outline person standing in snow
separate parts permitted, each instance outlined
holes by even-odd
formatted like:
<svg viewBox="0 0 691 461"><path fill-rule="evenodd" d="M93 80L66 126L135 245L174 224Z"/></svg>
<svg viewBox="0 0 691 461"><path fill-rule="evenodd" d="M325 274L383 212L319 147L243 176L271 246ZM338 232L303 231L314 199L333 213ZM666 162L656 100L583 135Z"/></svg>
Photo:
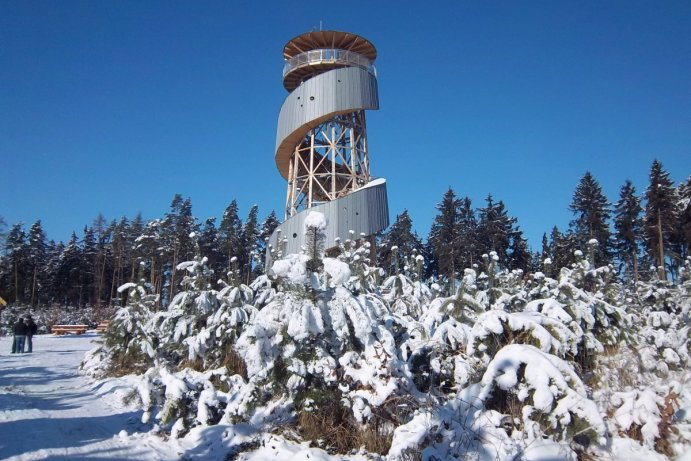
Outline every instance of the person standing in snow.
<svg viewBox="0 0 691 461"><path fill-rule="evenodd" d="M37 330L37 326L30 315L28 315L25 322L27 327L26 342L26 352L32 353L32 337L36 334Z"/></svg>
<svg viewBox="0 0 691 461"><path fill-rule="evenodd" d="M14 340L13 345L12 353L23 353L25 340L27 334L28 328L21 316L16 322L13 327Z"/></svg>

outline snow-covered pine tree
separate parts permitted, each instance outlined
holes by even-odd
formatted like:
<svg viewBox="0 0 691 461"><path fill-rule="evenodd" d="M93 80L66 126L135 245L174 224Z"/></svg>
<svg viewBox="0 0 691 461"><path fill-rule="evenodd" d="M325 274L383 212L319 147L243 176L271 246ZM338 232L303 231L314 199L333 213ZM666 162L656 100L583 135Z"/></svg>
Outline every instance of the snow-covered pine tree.
<svg viewBox="0 0 691 461"><path fill-rule="evenodd" d="M139 235L135 237L134 244L134 252L133 257L145 263L149 282L154 288L154 293L159 294L159 304L163 301L161 297L163 290L165 257L164 250L163 225L161 220L155 219L146 224Z"/></svg>
<svg viewBox="0 0 691 461"><path fill-rule="evenodd" d="M184 359L192 366L196 367L203 366L203 358L208 348L205 337L198 334L206 327L208 317L214 314L219 308L218 292L210 287L215 275L207 266L207 259L198 254L193 260L180 263L176 269L186 272L181 282L182 290L173 299L166 310L156 313L152 319L149 328L158 332L158 358L163 362L170 364L179 365Z"/></svg>
<svg viewBox="0 0 691 461"><path fill-rule="evenodd" d="M154 332L147 328L158 302L158 295L153 293L153 286L143 278L145 271L142 263L139 273L140 278L138 283L126 283L118 288L118 293L127 293L127 304L118 310L110 322L104 334L104 344L108 349L110 360L108 374L126 374L135 371L142 372L152 365L156 356Z"/></svg>

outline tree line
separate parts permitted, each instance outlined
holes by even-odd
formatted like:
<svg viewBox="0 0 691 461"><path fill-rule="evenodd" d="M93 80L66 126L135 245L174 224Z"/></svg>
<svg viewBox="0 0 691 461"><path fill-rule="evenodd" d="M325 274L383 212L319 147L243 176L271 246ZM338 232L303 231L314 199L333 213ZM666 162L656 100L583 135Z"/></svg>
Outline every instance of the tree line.
<svg viewBox="0 0 691 461"><path fill-rule="evenodd" d="M691 177L676 188L661 164L656 159L651 166L648 188L639 196L630 180L625 182L615 204L610 203L592 173L586 172L577 185L569 208L574 216L567 229L561 230L556 226L543 236L541 249L531 252L515 217L510 216L504 203L488 194L483 207L474 208L469 197L458 197L451 187L443 196L425 242L413 229L413 222L407 210L398 215L389 229L377 237L377 265L389 274L415 271L424 260L424 277L436 280L451 291L466 269L480 264L494 251L500 269L521 270L525 273L547 270L550 277L555 277L561 269L575 263L577 251L591 248L596 266L613 265L624 281L637 281L642 277L676 278L685 258L691 254ZM100 214L79 238L74 232L67 243L48 240L39 219L27 231L22 223L13 224L4 235L4 250L0 260L0 296L11 303L21 305L109 306L122 304L116 288L125 283L145 279L153 286L163 305L167 304L180 289L175 267L180 263L201 255L207 258L207 264L219 278L234 278L237 282L248 283L262 273L267 240L279 222L273 210L260 224L257 205L252 207L244 221L238 216L238 204L233 200L224 211L220 224L212 217L201 223L192 213L192 202L178 194L172 200L170 210L164 217L145 222L141 215L108 222Z"/></svg>

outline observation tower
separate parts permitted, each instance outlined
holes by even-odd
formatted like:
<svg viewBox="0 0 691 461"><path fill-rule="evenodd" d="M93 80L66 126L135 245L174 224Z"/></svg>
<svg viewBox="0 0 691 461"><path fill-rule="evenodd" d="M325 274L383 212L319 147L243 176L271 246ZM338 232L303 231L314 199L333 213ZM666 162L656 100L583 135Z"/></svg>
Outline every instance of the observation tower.
<svg viewBox="0 0 691 461"><path fill-rule="evenodd" d="M285 220L270 237L269 245L286 253L298 253L303 245L304 221L309 211L319 211L327 217L329 224L326 231L326 249L336 245L336 238L349 239L372 235L385 229L389 223L385 180L374 178L371 174L365 115L366 110L377 110L379 106L375 62L377 53L373 44L361 36L342 31L312 31L293 38L284 47L283 85L289 93L280 109L277 131L275 155L276 165L280 173L288 182L285 206Z"/></svg>

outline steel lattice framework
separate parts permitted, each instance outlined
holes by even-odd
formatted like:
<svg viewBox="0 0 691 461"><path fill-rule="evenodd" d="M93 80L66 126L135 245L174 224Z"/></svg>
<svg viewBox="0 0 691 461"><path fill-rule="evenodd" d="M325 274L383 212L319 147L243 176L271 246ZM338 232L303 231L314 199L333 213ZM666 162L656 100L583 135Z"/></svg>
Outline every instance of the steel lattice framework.
<svg viewBox="0 0 691 461"><path fill-rule="evenodd" d="M286 205L286 217L294 215L298 212L322 202L335 200L361 187L369 182L370 178L365 122L365 112L361 110L336 116L308 132L300 144L296 147L290 164L288 190Z"/></svg>

